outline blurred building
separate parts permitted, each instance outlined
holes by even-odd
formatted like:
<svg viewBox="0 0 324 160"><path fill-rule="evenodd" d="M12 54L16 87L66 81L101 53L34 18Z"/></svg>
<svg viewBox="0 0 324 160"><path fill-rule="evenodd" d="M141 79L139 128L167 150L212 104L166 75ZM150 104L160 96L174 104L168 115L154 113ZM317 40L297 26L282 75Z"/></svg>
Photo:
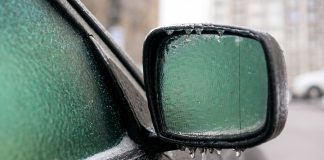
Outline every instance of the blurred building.
<svg viewBox="0 0 324 160"><path fill-rule="evenodd" d="M81 0L88 8L99 20L107 29L114 38L117 43L121 45L135 62L137 65L141 65L142 61L142 48L145 37L150 30L158 25L158 0L134 0L130 1L126 0Z"/></svg>
<svg viewBox="0 0 324 160"><path fill-rule="evenodd" d="M324 42L322 36L324 29L324 23L322 20L324 17L324 2L321 0L290 0L285 2L285 8L286 12L285 17L286 26L285 31L286 35L286 46L288 54L287 60L290 77L295 75L313 70L317 70L324 67Z"/></svg>
<svg viewBox="0 0 324 160"><path fill-rule="evenodd" d="M235 25L242 26L255 29L260 31L267 32L274 36L281 46L285 52L285 57L289 60L288 56L289 57L286 46L285 27L286 26L285 21L285 13L284 0L274 0L270 1L266 0L229 0L225 1L221 0L213 0L214 11L210 14L214 17L214 23L220 24ZM223 9L217 9L221 7Z"/></svg>
<svg viewBox="0 0 324 160"><path fill-rule="evenodd" d="M324 29L324 23L322 20L324 17L324 1L320 0L274 0L270 1L266 0L230 0L226 1L220 0L214 0L214 5L215 10L213 15L216 23L218 23L245 26L267 32L274 36L281 46L284 51L284 54L286 59L288 74L288 79L291 84L296 75L314 70L317 70L324 67L324 41L322 37ZM218 18L220 17L226 17L224 18Z"/></svg>
<svg viewBox="0 0 324 160"><path fill-rule="evenodd" d="M289 83L291 84L296 75L314 70L317 70L324 67L324 40L322 36L324 29L324 21L321 20L324 18L324 0L236 0L205 0L203 5L197 1L189 0L186 3L190 6L197 6L198 10L194 10L189 7L184 5L181 10L188 13L180 13L189 17L195 17L195 19L185 21L180 17L175 17L171 14L174 7L175 11L178 7L172 6L176 2L173 0L161 0L161 11L162 17L161 21L162 25L167 25L171 22L177 21L182 22L206 22L220 24L234 25L243 26L267 32L274 36L284 51L287 65ZM199 15L194 12L199 12L201 9L206 13ZM182 3L185 0L175 0ZM196 14L189 14L190 12L193 12Z"/></svg>

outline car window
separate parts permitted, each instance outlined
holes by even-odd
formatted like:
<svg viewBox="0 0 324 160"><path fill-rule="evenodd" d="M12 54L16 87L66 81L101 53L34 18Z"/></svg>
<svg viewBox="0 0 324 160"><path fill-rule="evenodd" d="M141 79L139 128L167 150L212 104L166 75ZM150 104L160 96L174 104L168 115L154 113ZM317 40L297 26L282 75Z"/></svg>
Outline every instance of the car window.
<svg viewBox="0 0 324 160"><path fill-rule="evenodd" d="M0 112L0 159L75 159L84 158L105 150L117 145L125 134L125 130L121 125L119 116L116 107L116 99L112 97L113 91L106 85L112 82L111 78L101 71L95 58L95 54L88 44L87 36L71 25L68 20L50 1L36 0L15 1L3 0L0 6Z"/></svg>
<svg viewBox="0 0 324 160"><path fill-rule="evenodd" d="M241 26L266 32L275 37L282 49L284 54L287 67L288 85L291 102L289 108L289 114L287 123L283 132L277 139L254 148L246 150L243 154L242 159L282 159L289 160L302 159L324 159L324 154L322 154L324 139L324 129L323 125L324 117L324 80L319 80L323 74L316 74L310 77L309 73L317 72L323 68L324 64L324 55L323 48L324 40L321 36L324 28L324 24L322 20L324 16L324 1L318 0L307 0L303 1L297 0L260 0L256 1L252 0L209 0L205 1L197 0L134 0L130 1L122 0L81 0L106 28L109 33L128 53L134 59L138 66L141 66L141 62L142 54L141 49L146 34L152 29L159 26L165 26L184 23L210 23L222 25ZM170 152L170 157L177 159L191 159L187 149L185 152ZM232 150L222 151L223 160L227 154L236 155ZM217 158L215 152L212 154L207 153L207 159ZM197 150L196 159L201 159L201 153ZM292 142L298 142L304 145L296 145ZM300 77L305 80L299 81Z"/></svg>

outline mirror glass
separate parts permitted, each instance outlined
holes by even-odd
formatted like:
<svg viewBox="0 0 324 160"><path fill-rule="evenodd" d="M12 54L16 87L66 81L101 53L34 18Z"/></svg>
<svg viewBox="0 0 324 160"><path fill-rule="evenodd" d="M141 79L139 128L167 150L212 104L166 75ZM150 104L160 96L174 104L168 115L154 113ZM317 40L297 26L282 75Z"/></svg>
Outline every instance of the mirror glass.
<svg viewBox="0 0 324 160"><path fill-rule="evenodd" d="M266 121L268 96L268 78L267 67L264 50L261 43L255 39L236 35L194 34L187 35L176 35L164 41L160 54L161 58L158 77L160 86L159 91L159 97L160 109L162 117L164 132L175 134L187 135L230 136L250 133L262 128Z"/></svg>

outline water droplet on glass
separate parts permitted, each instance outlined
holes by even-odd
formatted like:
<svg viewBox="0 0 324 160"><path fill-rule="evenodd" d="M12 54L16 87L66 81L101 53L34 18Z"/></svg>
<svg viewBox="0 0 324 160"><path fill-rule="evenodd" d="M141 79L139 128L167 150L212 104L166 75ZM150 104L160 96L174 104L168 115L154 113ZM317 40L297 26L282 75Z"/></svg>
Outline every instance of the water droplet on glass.
<svg viewBox="0 0 324 160"><path fill-rule="evenodd" d="M171 45L172 48L177 48L177 45Z"/></svg>
<svg viewBox="0 0 324 160"><path fill-rule="evenodd" d="M166 30L167 35L171 35L174 31L175 30Z"/></svg>
<svg viewBox="0 0 324 160"><path fill-rule="evenodd" d="M188 34L189 34L194 30L192 29L185 29L185 33Z"/></svg>

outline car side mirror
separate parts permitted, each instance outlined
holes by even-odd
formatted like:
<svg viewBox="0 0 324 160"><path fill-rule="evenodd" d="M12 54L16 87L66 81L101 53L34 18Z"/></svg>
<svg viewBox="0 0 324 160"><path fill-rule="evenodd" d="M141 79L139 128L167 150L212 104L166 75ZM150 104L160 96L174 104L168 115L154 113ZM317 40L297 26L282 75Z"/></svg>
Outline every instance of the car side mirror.
<svg viewBox="0 0 324 160"><path fill-rule="evenodd" d="M157 135L163 141L185 147L218 148L230 148L241 149L254 146L276 137L282 130L285 124L287 116L286 74L283 54L278 44L273 37L268 34L242 28L207 24L194 24L159 28L152 31L145 40L143 57L145 86L150 110Z"/></svg>

